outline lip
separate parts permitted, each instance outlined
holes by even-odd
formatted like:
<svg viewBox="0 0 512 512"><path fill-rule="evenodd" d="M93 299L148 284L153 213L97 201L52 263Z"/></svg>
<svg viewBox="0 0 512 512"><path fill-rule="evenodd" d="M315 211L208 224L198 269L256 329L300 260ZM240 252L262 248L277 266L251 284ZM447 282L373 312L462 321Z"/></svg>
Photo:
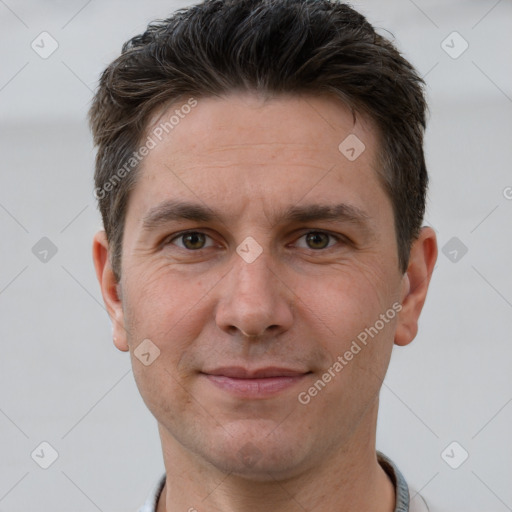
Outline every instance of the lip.
<svg viewBox="0 0 512 512"><path fill-rule="evenodd" d="M310 373L306 370L299 370L282 367L277 367L273 366L254 369L249 369L239 366L231 366L229 367L223 367L201 372L208 375L229 377L236 379L256 379L276 377L294 377L308 373Z"/></svg>
<svg viewBox="0 0 512 512"><path fill-rule="evenodd" d="M250 370L242 367L224 367L202 372L202 375L207 378L210 383L221 389L238 397L245 398L265 398L279 393L297 384L305 378L311 372L287 368L273 367L268 367Z"/></svg>

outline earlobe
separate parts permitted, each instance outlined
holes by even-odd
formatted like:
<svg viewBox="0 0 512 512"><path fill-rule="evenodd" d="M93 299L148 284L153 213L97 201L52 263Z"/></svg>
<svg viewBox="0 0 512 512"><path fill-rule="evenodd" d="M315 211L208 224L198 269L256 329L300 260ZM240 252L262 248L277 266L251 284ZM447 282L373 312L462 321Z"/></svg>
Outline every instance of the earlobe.
<svg viewBox="0 0 512 512"><path fill-rule="evenodd" d="M402 297L402 309L398 318L394 340L396 345L404 346L412 342L416 335L418 330L418 320L425 301L431 277L437 258L437 244L435 232L429 227L423 227L418 237L413 243L411 248L408 268L406 273L403 277Z"/></svg>
<svg viewBox="0 0 512 512"><path fill-rule="evenodd" d="M127 351L129 350L125 327L124 326L124 315L121 298L119 292L119 286L110 263L110 259L109 246L105 231L100 231L94 236L93 243L93 259L97 277L101 290L104 302L112 323L112 333L115 346L122 351Z"/></svg>

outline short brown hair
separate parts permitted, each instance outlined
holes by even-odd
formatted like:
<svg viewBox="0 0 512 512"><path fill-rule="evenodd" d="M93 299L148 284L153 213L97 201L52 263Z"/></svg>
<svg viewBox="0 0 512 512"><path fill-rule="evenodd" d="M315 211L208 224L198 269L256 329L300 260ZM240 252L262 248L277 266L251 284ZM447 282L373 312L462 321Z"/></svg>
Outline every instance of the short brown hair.
<svg viewBox="0 0 512 512"><path fill-rule="evenodd" d="M121 251L125 218L129 194L136 182L138 165L133 161L133 171L125 167L145 137L148 122L157 109L186 97L221 96L233 91L252 91L265 94L334 94L355 112L366 114L378 129L380 140L380 180L393 205L400 270L406 272L412 240L418 237L424 214L428 179L423 151L426 104L423 92L423 81L390 41L378 34L365 18L346 4L331 0L206 0L199 4L176 11L169 19L150 23L144 33L134 37L123 45L121 54L103 72L89 112L90 125L97 150L95 178L96 194L112 255L111 264L118 280L121 274Z"/></svg>

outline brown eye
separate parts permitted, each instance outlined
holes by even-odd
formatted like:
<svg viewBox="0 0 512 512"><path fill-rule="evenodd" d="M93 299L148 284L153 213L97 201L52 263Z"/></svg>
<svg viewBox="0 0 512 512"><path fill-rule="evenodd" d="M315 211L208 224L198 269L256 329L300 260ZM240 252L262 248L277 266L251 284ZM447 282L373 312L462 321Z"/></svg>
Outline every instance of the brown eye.
<svg viewBox="0 0 512 512"><path fill-rule="evenodd" d="M184 246L188 249L195 250L203 248L205 241L205 235L201 233L189 233L182 236Z"/></svg>
<svg viewBox="0 0 512 512"><path fill-rule="evenodd" d="M320 232L311 232L305 235L306 239L306 243L310 249L322 249L326 248L329 244L330 239L330 235Z"/></svg>
<svg viewBox="0 0 512 512"><path fill-rule="evenodd" d="M204 248L206 243L207 236L203 233L197 232L188 232L177 237L172 241L175 242L176 240L176 245L189 250L199 250Z"/></svg>

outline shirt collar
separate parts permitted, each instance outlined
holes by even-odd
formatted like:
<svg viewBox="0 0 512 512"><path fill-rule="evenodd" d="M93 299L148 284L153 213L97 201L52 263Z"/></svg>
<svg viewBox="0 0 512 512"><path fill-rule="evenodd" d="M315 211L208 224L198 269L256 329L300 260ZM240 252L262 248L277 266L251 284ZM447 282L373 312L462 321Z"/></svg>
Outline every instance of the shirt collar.
<svg viewBox="0 0 512 512"><path fill-rule="evenodd" d="M378 462L393 482L395 488L396 504L394 512L415 512L409 509L410 497L409 488L405 479L395 464L386 456L377 450L377 456ZM160 479L147 498L144 504L139 510L139 512L156 512L158 501L166 480L165 473ZM429 509L425 507L418 509L418 512Z"/></svg>
<svg viewBox="0 0 512 512"><path fill-rule="evenodd" d="M396 503L394 512L409 512L409 489L404 477L395 464L381 452L377 451L377 456L378 462L393 482L395 489Z"/></svg>

